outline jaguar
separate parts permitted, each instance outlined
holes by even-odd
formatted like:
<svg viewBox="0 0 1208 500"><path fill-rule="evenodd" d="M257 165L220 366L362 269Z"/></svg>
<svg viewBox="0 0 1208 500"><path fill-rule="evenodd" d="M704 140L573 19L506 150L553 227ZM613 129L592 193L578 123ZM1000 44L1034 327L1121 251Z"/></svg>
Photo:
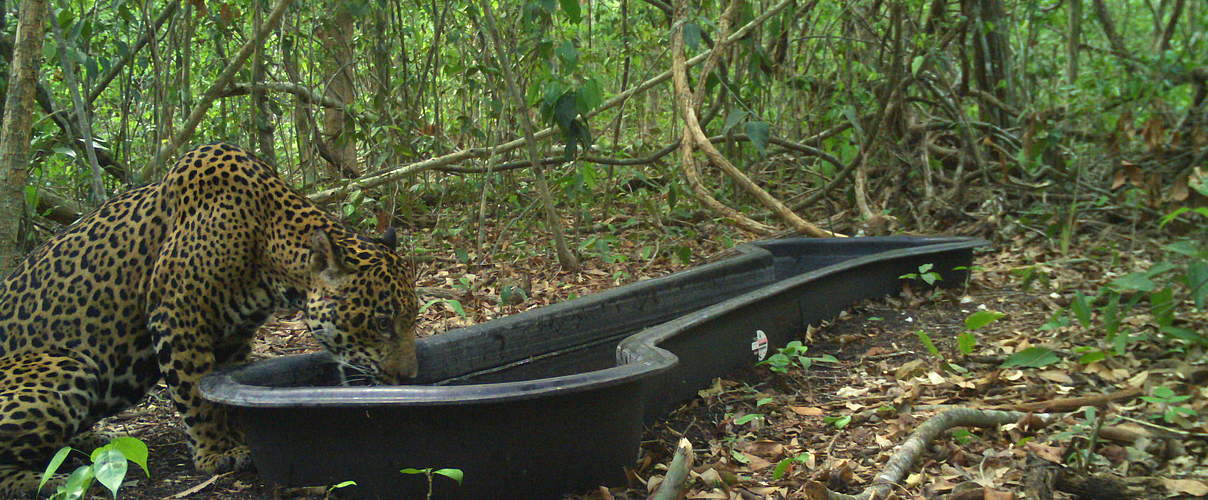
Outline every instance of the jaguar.
<svg viewBox="0 0 1208 500"><path fill-rule="evenodd" d="M216 143L198 147L183 155L159 182L132 189L111 199L32 251L0 285L0 498L33 492L49 459L62 446L96 439L91 427L98 421L138 402L162 380L185 425L195 468L210 473L250 468L250 455L234 419L221 407L201 399L198 381L218 366L246 361L257 328L279 310L299 310L310 333L337 360L346 376L386 384L400 384L417 374L414 328L418 307L413 263L397 254L393 228L376 238L359 235L288 185L270 165L235 145Z"/></svg>

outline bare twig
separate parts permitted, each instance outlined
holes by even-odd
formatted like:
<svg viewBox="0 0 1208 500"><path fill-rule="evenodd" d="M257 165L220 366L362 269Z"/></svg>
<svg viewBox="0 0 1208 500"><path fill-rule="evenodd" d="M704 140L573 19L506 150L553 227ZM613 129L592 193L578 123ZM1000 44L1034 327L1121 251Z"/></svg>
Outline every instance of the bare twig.
<svg viewBox="0 0 1208 500"><path fill-rule="evenodd" d="M1057 419L1058 414L1032 414L1021 412L1010 412L960 408L945 411L927 420L902 444L898 452L889 459L882 471L874 478L872 485L859 494L851 495L827 491L828 500L864 500L885 498L895 485L904 479L929 444L950 428L963 426L976 427L992 427L1016 422L1026 417L1040 419L1044 424Z"/></svg>
<svg viewBox="0 0 1208 500"><path fill-rule="evenodd" d="M57 16L52 15L49 22L55 39L65 82L69 88L80 132L82 133L85 145L84 149L90 170L91 190L93 201L99 203L107 198L103 183L102 174L93 145L91 123L81 97L79 84L77 80L72 62L68 58L65 39Z"/></svg>
<svg viewBox="0 0 1208 500"><path fill-rule="evenodd" d="M147 179L160 170L167 158L175 153L185 141L189 139L213 103L229 84L231 80L248 59L257 46L261 44L271 31L275 29L284 12L293 0L279 0L258 31L245 43L223 71L203 94L178 133L158 151L153 160L141 169L141 179Z"/></svg>
<svg viewBox="0 0 1208 500"><path fill-rule="evenodd" d="M580 267L579 260L569 249L566 242L562 223L555 209L553 199L546 181L544 171L541 165L535 129L528 112L524 98L520 90L515 76L504 54L502 41L497 29L493 11L488 0L481 0L480 5L483 19L487 32L491 38L493 51L497 64L503 74L506 86L518 109L530 160L533 165L533 176L542 204L548 230L553 238L560 265L564 270L575 271Z"/></svg>
<svg viewBox="0 0 1208 500"><path fill-rule="evenodd" d="M318 192L309 197L314 201L320 203L330 201L350 192L370 188L439 166L454 164L472 158L485 158L491 154L502 154L522 147L525 143L525 139L521 138L505 143L489 147L468 149L402 166L373 175L365 175L342 186ZM644 92L666 81L671 78L671 71L668 70L612 97L582 117L585 121L624 102L633 95ZM726 38L727 44L744 38L749 32L786 7L793 4L796 0L783 0L766 10ZM540 130L534 134L534 138L540 140L552 136L555 130L551 127ZM690 67L705 60L709 52L703 52L685 62L686 66Z"/></svg>

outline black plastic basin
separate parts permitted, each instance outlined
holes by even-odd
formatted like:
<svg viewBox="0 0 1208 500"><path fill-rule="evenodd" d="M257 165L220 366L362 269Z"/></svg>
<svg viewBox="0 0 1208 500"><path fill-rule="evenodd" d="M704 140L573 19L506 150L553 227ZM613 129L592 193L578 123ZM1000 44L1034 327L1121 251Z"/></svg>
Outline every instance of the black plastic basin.
<svg viewBox="0 0 1208 500"><path fill-rule="evenodd" d="M859 300L895 293L901 286L900 276L930 262L942 276L941 285L962 284L972 257L972 249L987 243L974 238L881 238L772 240L742 245L738 256L664 277L648 280L419 340L417 348L423 385L340 387L333 361L324 353L276 358L219 371L202 379L201 392L209 400L238 408L259 473L268 481L287 486L331 484L352 479L359 485L342 491L356 498L423 498L428 485L424 477L399 474L401 467L454 467L466 473L461 487L441 477L434 480L437 498L558 498L564 493L624 482L623 468L634 464L644 423L657 420L715 378L750 365L802 333L806 325L830 318Z"/></svg>

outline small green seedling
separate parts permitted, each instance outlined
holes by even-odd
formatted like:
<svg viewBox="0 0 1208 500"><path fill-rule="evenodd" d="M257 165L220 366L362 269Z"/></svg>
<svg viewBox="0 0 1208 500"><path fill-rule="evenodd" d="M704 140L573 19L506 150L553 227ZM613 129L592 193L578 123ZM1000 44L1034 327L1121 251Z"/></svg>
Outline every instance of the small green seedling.
<svg viewBox="0 0 1208 500"><path fill-rule="evenodd" d="M42 475L38 487L38 495L41 496L41 490L54 475L72 451L88 456L91 463L79 467L69 476L64 484L57 487L55 492L49 498L55 500L74 500L83 498L94 482L99 482L109 490L116 500L118 490L124 481L128 467L128 460L140 466L149 478L147 446L141 440L131 437L118 437L109 441L109 443L94 450L90 455L70 447L63 447L54 455Z"/></svg>
<svg viewBox="0 0 1208 500"><path fill-rule="evenodd" d="M326 491L324 497L325 500L330 497L335 490L357 485L356 481L349 480L330 486Z"/></svg>
<svg viewBox="0 0 1208 500"><path fill-rule="evenodd" d="M823 419L824 423L830 425L836 429L843 429L851 423L852 417L848 414L843 416L824 416Z"/></svg>
<svg viewBox="0 0 1208 500"><path fill-rule="evenodd" d="M1010 356L1001 366L1005 368L1013 367L1030 368L1038 368L1054 364L1060 361L1060 359L1055 352L1047 348L1036 346L1032 346L1017 352Z"/></svg>
<svg viewBox="0 0 1208 500"><path fill-rule="evenodd" d="M938 281L942 280L941 276L938 272L932 271L934 264L930 263L919 265L917 273L909 273L899 276L899 279L920 280L929 285L933 285Z"/></svg>
<svg viewBox="0 0 1208 500"><path fill-rule="evenodd" d="M435 468L405 468L400 470L400 473L416 475L421 474L426 476L428 485L426 498L431 499L433 491L433 475L439 475L452 479L461 485L463 480L464 474L461 469L451 468L433 469Z"/></svg>
<svg viewBox="0 0 1208 500"><path fill-rule="evenodd" d="M837 359L830 355L825 355L818 357L808 357L804 355L809 349L800 341L795 340L790 342L784 347L780 348L778 352L759 362L755 365L767 365L770 370L777 373L787 373L790 368L795 364L800 366L804 370L808 370L814 362L838 363Z"/></svg>

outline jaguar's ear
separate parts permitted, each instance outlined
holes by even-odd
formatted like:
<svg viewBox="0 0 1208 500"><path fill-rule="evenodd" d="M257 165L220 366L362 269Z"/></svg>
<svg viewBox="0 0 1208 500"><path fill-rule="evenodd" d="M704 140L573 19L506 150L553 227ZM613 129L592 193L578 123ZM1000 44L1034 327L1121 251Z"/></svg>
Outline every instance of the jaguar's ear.
<svg viewBox="0 0 1208 500"><path fill-rule="evenodd" d="M325 229L317 228L312 232L310 244L311 256L311 267L314 272L325 273L333 277L351 272L343 258L342 249L334 243Z"/></svg>
<svg viewBox="0 0 1208 500"><path fill-rule="evenodd" d="M389 226L377 240L377 241L391 250L396 250L397 246L397 236L395 228L393 226Z"/></svg>

